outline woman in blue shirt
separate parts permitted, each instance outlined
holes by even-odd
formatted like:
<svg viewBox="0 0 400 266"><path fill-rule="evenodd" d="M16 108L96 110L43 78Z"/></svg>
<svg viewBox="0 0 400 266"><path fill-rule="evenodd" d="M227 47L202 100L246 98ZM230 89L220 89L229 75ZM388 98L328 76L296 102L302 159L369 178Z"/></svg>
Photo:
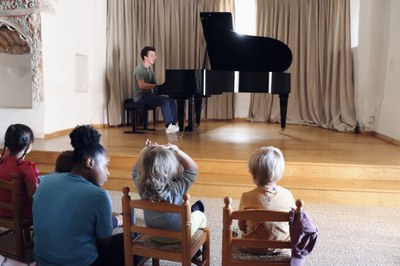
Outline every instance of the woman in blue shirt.
<svg viewBox="0 0 400 266"><path fill-rule="evenodd" d="M70 134L71 144L74 148L73 155L73 166L71 172L50 174L43 179L35 194L33 203L34 237L35 244L34 248L35 260L40 266L53 265L80 265L124 265L123 242L122 234L112 235L113 228L112 221L112 202L110 196L101 186L106 182L109 175L108 167L110 159L105 149L100 143L100 133L89 125L76 127Z"/></svg>

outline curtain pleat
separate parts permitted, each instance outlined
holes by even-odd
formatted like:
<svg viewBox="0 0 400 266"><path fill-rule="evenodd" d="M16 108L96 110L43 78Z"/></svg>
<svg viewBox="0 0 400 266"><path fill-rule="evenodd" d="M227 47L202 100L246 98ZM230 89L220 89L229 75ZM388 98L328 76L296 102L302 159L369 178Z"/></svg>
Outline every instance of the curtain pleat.
<svg viewBox="0 0 400 266"><path fill-rule="evenodd" d="M350 3L346 0L257 0L257 35L275 38L287 44L292 51L293 57L293 63L288 70L291 74L291 92L289 100L287 119L288 123L297 124L309 124L340 131L353 131L356 125L353 77L353 66L350 39ZM277 95L252 94L249 113L249 121L278 122L280 118L279 107L279 99Z"/></svg>

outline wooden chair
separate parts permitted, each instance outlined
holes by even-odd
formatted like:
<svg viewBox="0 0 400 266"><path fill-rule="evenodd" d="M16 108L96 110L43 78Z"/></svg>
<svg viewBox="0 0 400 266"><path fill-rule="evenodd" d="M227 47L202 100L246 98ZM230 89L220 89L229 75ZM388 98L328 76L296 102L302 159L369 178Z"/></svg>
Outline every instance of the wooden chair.
<svg viewBox="0 0 400 266"><path fill-rule="evenodd" d="M134 133L141 134L145 132L139 130L155 130L156 122L156 106L146 106L142 104L134 102L134 100L130 98L124 101L124 106L123 104L124 112L126 116L128 123L130 122L132 126L132 131L126 131L123 133ZM153 112L153 128L148 128L147 118L148 114L148 110ZM139 118L143 125L143 127L138 130L137 126Z"/></svg>
<svg viewBox="0 0 400 266"><path fill-rule="evenodd" d="M17 175L13 175L11 183L0 179L0 193L10 193L12 199L10 203L0 202L0 209L6 211L12 212L12 218L4 217L0 217L0 227L5 228L0 233L0 238L5 239L9 243L6 245L0 245L0 252L6 256L23 262L26 260L25 254L25 250L33 246L31 235L31 228L33 224L33 218L26 218L22 217L21 210L20 189L20 185Z"/></svg>
<svg viewBox="0 0 400 266"><path fill-rule="evenodd" d="M184 201L182 205L176 205L164 202L153 202L149 200L141 200L143 199L132 200L129 194L129 188L124 186L122 199L123 221L123 232L124 240L125 266L131 266L133 260L132 255L138 255L147 258L152 258L153 265L159 265L159 260L161 259L178 262L185 266L191 265L191 260L198 250L202 249L202 261L197 265L209 265L210 247L210 233L208 228L200 229L191 238L191 228L190 215L191 213L189 200L190 196L188 193L184 194ZM173 231L151 228L138 224L131 224L131 208L134 212L139 209L144 210L171 213L176 213L181 214L182 220L182 227L181 231ZM179 240L179 244L163 244L156 242L151 239L152 236L171 238ZM139 236L133 239L131 237L134 232Z"/></svg>
<svg viewBox="0 0 400 266"><path fill-rule="evenodd" d="M240 247L255 248L288 249L292 250L291 241L284 241L242 238L232 236L232 226L233 220L250 220L261 221L284 222L289 222L289 212L284 212L261 210L243 210L233 211L231 205L232 199L229 197L225 197L224 200L225 205L223 209L222 251L222 265L226 266L233 265L290 265L291 257L290 255L262 255L252 254L245 251ZM300 211L302 204L302 200L297 200L296 203L297 208L296 212Z"/></svg>

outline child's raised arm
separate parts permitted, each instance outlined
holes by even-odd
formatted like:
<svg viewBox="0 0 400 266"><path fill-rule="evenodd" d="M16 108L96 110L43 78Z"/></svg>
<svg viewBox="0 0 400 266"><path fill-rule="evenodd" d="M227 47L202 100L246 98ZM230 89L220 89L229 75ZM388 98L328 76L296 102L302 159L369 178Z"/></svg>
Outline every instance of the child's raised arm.
<svg viewBox="0 0 400 266"><path fill-rule="evenodd" d="M187 154L181 150L176 145L168 143L168 144L165 145L165 147L171 149L175 152L178 159L184 169L193 169L198 170L198 166L196 162Z"/></svg>

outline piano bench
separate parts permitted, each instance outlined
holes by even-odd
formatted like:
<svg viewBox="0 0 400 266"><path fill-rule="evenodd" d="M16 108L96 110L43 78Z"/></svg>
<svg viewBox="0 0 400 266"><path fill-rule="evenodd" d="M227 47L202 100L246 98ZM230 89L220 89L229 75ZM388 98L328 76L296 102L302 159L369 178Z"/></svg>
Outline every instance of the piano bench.
<svg viewBox="0 0 400 266"><path fill-rule="evenodd" d="M129 120L132 126L132 131L124 131L124 133L134 133L141 134L145 132L141 131L138 130L155 130L156 122L156 106L145 106L142 104L137 103L132 99L126 99L124 102L123 109L124 107L124 113L127 119L129 125ZM148 128L147 118L148 116L148 111L153 111L153 128ZM141 122L143 126L143 128L137 128L137 124Z"/></svg>

